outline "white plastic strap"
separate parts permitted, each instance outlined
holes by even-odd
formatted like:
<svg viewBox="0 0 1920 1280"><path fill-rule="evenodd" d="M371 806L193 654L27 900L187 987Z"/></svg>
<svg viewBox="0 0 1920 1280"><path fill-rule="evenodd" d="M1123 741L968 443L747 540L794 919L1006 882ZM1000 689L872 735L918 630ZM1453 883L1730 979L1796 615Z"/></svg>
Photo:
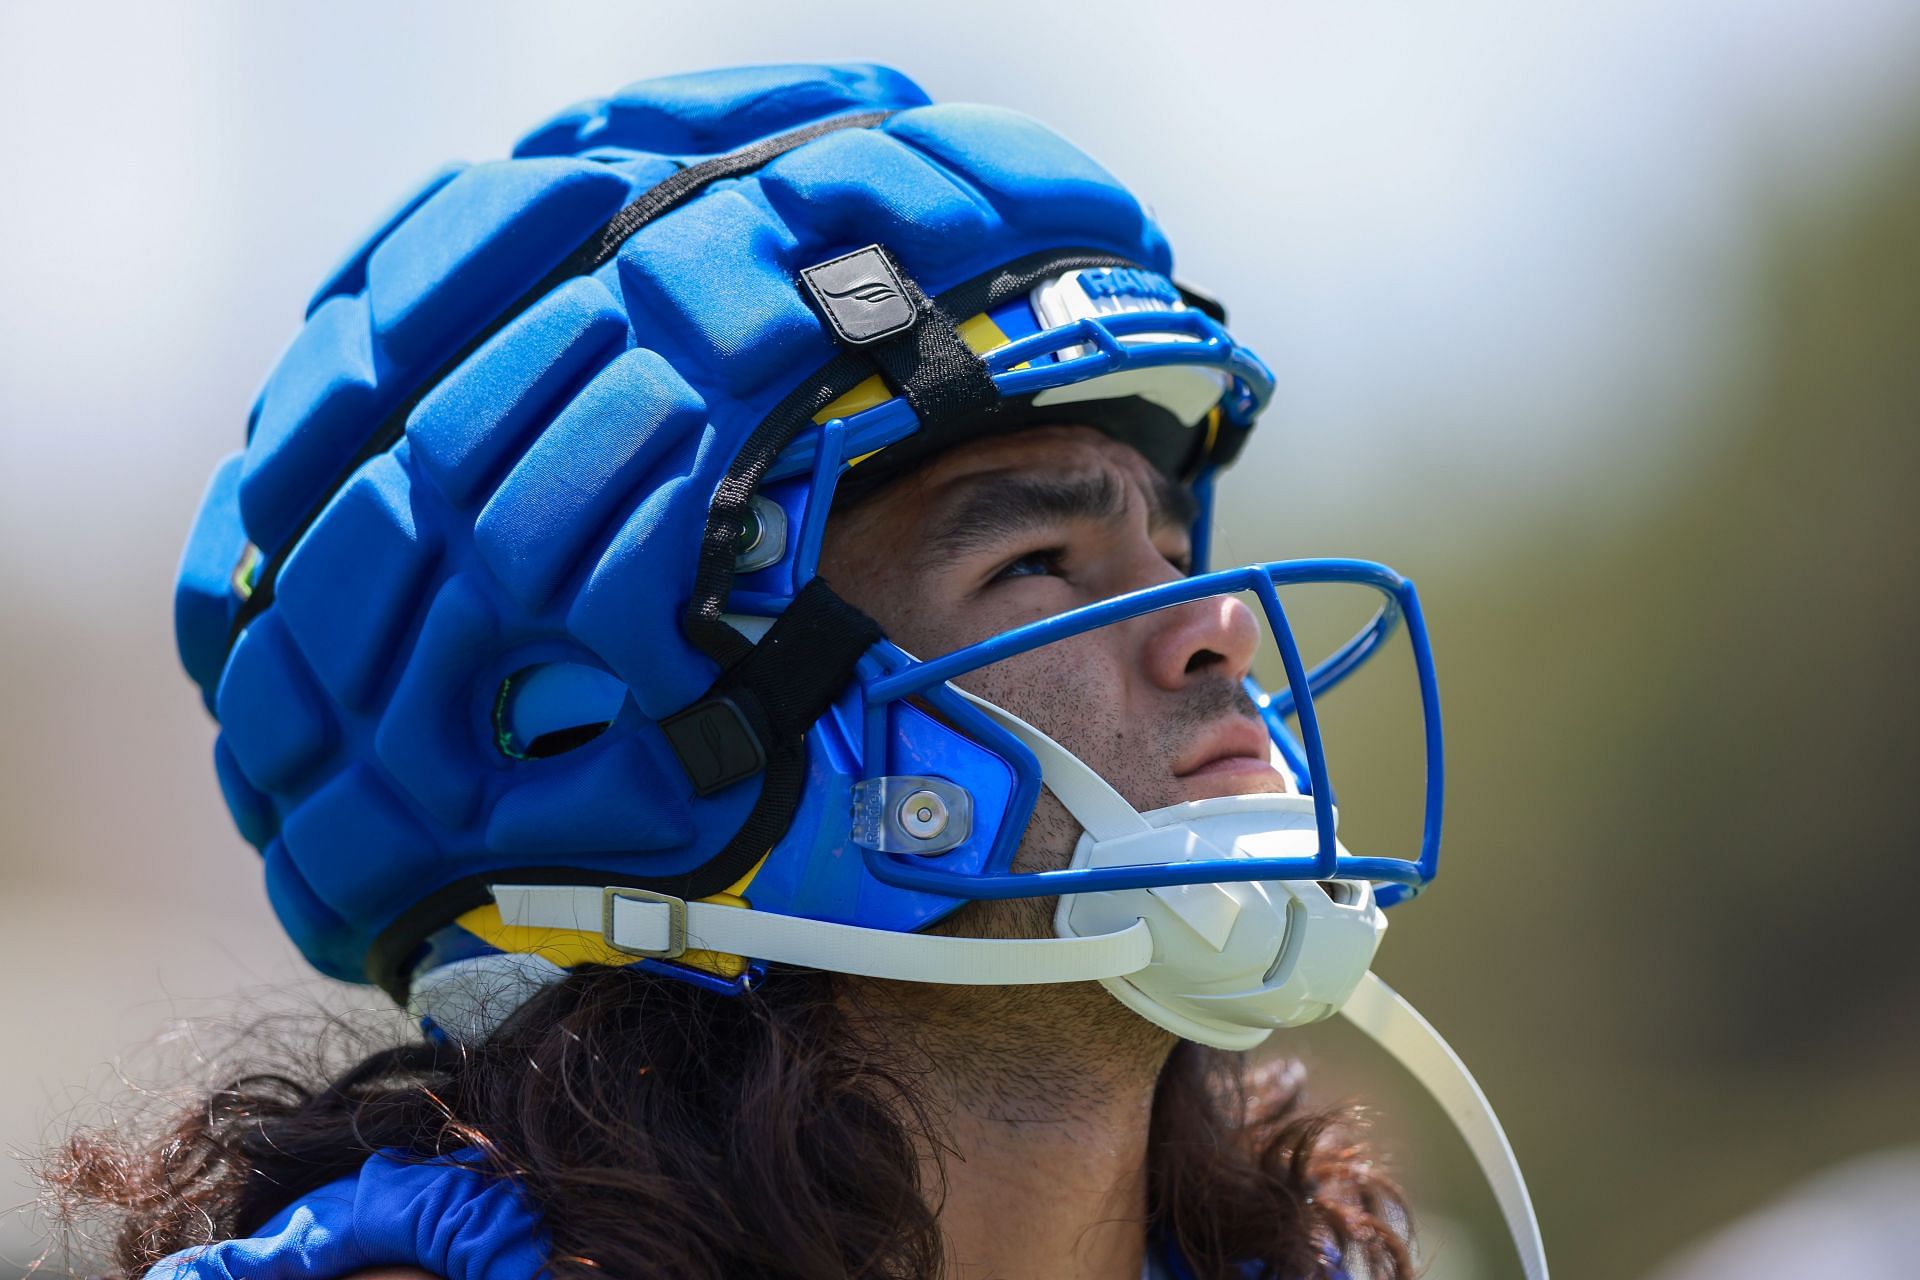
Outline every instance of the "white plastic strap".
<svg viewBox="0 0 1920 1280"><path fill-rule="evenodd" d="M1108 841L1152 830L1152 825L1101 776L1100 774L1044 732L1000 706L951 685L960 696L982 710L1031 750L1040 765L1042 780L1095 841Z"/></svg>
<svg viewBox="0 0 1920 1280"><path fill-rule="evenodd" d="M870 977L958 985L1027 985L1094 980L1124 976L1146 968L1153 956L1152 937L1143 919L1118 932L1081 938L977 939L864 928L717 904L616 896L613 900L607 940L619 949L660 952L670 949L676 913L683 912L685 947ZM604 888L595 886L496 886L491 886L505 924L603 932Z"/></svg>
<svg viewBox="0 0 1920 1280"><path fill-rule="evenodd" d="M1435 1098L1466 1141L1496 1197L1516 1247L1526 1280L1548 1280L1542 1240L1525 1183L1507 1139L1485 1096L1463 1063L1437 1032L1414 1008L1371 972L1366 973L1340 1012L1397 1060Z"/></svg>

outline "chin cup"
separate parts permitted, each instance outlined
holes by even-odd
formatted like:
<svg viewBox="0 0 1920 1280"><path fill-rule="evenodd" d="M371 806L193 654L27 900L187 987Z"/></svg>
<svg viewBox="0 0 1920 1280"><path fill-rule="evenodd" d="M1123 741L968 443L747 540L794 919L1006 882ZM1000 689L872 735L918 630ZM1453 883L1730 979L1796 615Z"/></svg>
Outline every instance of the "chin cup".
<svg viewBox="0 0 1920 1280"><path fill-rule="evenodd" d="M1141 1016L1187 1039L1230 1050L1251 1049L1275 1030L1328 1018L1345 1004L1371 963L1388 921L1365 881L1247 881L1186 884L1062 896L1055 918L1056 934L1064 939L1111 934L1138 919L1146 921L1154 941L1152 961L1139 972L1101 980L1116 998ZM1150 830L1103 841L1083 833L1071 864L1073 868L1150 864L1169 865L1225 858L1252 860L1313 854L1317 841L1312 800L1295 794L1257 794L1200 800L1143 813Z"/></svg>

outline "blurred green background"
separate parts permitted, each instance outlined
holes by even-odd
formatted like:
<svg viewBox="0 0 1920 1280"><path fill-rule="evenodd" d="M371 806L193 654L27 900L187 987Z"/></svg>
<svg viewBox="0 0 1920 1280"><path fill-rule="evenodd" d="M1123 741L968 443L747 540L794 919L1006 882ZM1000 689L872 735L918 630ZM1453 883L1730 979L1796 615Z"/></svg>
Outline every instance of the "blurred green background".
<svg viewBox="0 0 1920 1280"><path fill-rule="evenodd" d="M1379 970L1458 1043L1502 1113L1529 1175L1557 1275L1634 1277L1702 1232L1848 1156L1920 1143L1920 949L1903 911L1916 884L1920 687L1912 656L1920 598L1920 117L1888 140L1869 171L1812 207L1781 197L1763 209L1744 337L1716 388L1667 427L1712 441L1685 479L1617 523L1581 513L1539 514L1464 555L1433 544L1416 572L1436 639L1449 731L1448 855L1430 896L1396 914ZM1462 1153L1427 1134L1450 1158L1419 1169L1427 1203L1468 1217L1488 1267L1505 1255ZM1403 561L1405 524L1358 536ZM1785 1274L1822 1275L1821 1240ZM1352 1038L1333 1035L1327 1051L1344 1063Z"/></svg>
<svg viewBox="0 0 1920 1280"><path fill-rule="evenodd" d="M0 745L1 1141L17 1155L113 1104L121 1070L149 1085L193 1055L176 1022L295 998L374 1003L309 978L269 918L250 854L225 822L207 758L213 732L170 652L171 567L205 474L241 437L245 407L311 285L374 212L445 157L501 154L517 131L567 101L648 74L733 62L862 55L902 66L939 96L1020 106L1082 143L1153 201L1192 279L1222 296L1283 380L1279 402L1224 495L1221 564L1309 553L1377 557L1418 580L1436 640L1449 737L1447 862L1431 894L1397 912L1378 968L1459 1047L1507 1122L1562 1280L1733 1275L1688 1248L1836 1166L1879 1152L1873 1186L1920 1161L1920 953L1900 912L1914 883L1916 679L1907 656L1919 610L1920 18L1908 4L1698 3L1553 10L1494 2L1420 15L1247 4L1199 17L1142 5L1050 14L1008 4L938 21L875 5L743 6L731 25L670 6L570 6L564 19L513 7L0 8L0 159L13 181L0 223L1 641L8 709ZM1338 1025L1294 1035L1322 1099L1363 1098L1426 1220L1435 1280L1511 1275L1489 1201L1456 1143L1405 1083ZM1802 1230L1794 1275L1819 1275L1837 1232L1911 1231L1920 1203ZM0 1276L26 1267L45 1227L25 1211L0 1218ZM1360 742L1403 723L1355 690ZM33 1194L15 1162L13 1202Z"/></svg>

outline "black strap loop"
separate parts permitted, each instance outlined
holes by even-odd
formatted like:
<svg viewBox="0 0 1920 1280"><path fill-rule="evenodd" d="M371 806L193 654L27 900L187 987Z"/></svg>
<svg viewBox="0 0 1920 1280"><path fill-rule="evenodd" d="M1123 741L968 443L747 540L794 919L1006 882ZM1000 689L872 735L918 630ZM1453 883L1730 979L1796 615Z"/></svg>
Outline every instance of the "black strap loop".
<svg viewBox="0 0 1920 1280"><path fill-rule="evenodd" d="M909 403L924 428L962 418L992 414L1001 401L983 359L965 344L951 315L924 292L882 245L874 244L801 271L802 292L820 312L842 348L864 354Z"/></svg>
<svg viewBox="0 0 1920 1280"><path fill-rule="evenodd" d="M698 795L706 796L762 771L773 758L796 749L803 735L841 693L861 656L883 635L879 624L832 592L824 580L817 577L805 585L764 636L693 705L660 723Z"/></svg>
<svg viewBox="0 0 1920 1280"><path fill-rule="evenodd" d="M921 313L920 322L902 334L865 348L889 383L898 388L924 426L989 415L1000 409L1000 398L983 359L966 346L950 316L909 282Z"/></svg>

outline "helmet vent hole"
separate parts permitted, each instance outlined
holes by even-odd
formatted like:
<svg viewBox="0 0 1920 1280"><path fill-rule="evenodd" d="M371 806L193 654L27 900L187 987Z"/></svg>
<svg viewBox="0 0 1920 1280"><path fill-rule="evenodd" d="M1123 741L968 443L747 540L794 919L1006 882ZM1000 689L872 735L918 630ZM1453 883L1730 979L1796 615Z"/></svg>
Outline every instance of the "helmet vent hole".
<svg viewBox="0 0 1920 1280"><path fill-rule="evenodd" d="M584 745L599 736L611 725L611 720L594 724L585 724L541 734L526 745L524 752L525 758L542 759L560 755Z"/></svg>
<svg viewBox="0 0 1920 1280"><path fill-rule="evenodd" d="M496 746L503 755L516 760L547 759L578 749L602 735L617 717L629 691L622 681L609 673L584 663L554 662L525 667L503 681L495 699L493 723Z"/></svg>

